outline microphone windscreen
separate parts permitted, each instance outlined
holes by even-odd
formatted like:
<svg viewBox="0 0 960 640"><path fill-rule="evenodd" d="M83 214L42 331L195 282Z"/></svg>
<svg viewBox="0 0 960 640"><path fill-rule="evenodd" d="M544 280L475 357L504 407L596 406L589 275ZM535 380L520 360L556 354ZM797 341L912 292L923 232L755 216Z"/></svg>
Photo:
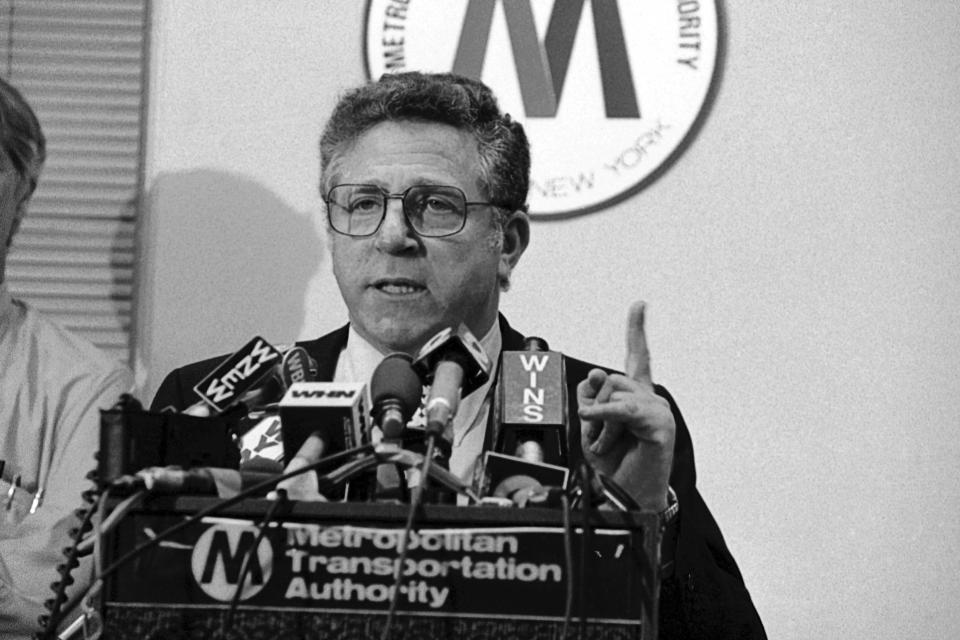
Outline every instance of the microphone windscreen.
<svg viewBox="0 0 960 640"><path fill-rule="evenodd" d="M492 368L490 360L480 343L463 323L457 327L449 327L440 331L424 344L414 361L413 366L425 384L433 384L433 379L438 363L444 360L456 362L463 370L463 374L461 395L465 397L485 383Z"/></svg>
<svg viewBox="0 0 960 640"><path fill-rule="evenodd" d="M315 366L311 366L312 360L308 352L302 346L294 346L283 355L280 367L280 374L282 381L284 390L288 389L293 384L299 382L306 382L313 381L315 377Z"/></svg>
<svg viewBox="0 0 960 640"><path fill-rule="evenodd" d="M420 404L422 389L420 379L412 367L412 359L409 355L402 353L394 353L387 356L377 367L372 375L370 385L371 395L374 411L385 402L395 400L400 404L404 416L409 420Z"/></svg>

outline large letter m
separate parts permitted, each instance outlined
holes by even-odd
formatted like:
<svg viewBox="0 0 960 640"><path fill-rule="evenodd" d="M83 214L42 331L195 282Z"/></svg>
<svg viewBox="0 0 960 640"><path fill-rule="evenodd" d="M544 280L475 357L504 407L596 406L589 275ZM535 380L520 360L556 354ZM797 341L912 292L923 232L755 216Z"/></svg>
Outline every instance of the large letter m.
<svg viewBox="0 0 960 640"><path fill-rule="evenodd" d="M227 532L223 530L216 530L213 535L207 559L200 580L201 584L212 582L215 569L218 562L223 562L225 581L229 584L236 584L239 580L239 576L245 555L251 554L249 576L250 584L263 584L264 580L263 571L256 551L251 549L256 541L253 531L244 531L240 534L237 549L231 550Z"/></svg>
<svg viewBox="0 0 960 640"><path fill-rule="evenodd" d="M503 6L525 112L527 117L555 117L560 100L585 0L557 0L550 17L545 37L541 44L537 33L529 0L503 0ZM640 112L633 82L617 0L591 0L598 59L607 118L640 118ZM487 48L496 0L469 0L452 72L480 79Z"/></svg>

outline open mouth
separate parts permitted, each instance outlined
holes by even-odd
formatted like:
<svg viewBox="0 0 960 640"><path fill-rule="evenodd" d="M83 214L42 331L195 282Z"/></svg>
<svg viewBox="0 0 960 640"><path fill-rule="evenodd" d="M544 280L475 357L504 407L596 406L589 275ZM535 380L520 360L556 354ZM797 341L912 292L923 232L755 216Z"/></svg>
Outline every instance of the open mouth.
<svg viewBox="0 0 960 640"><path fill-rule="evenodd" d="M427 290L424 286L411 280L403 279L382 279L373 283L374 288L384 293L392 295L405 295L414 294Z"/></svg>

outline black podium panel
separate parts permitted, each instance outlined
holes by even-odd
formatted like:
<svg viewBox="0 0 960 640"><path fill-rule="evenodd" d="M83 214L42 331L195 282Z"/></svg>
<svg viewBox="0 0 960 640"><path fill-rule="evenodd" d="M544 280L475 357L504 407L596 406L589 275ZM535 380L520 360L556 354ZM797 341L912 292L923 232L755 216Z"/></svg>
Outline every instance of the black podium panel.
<svg viewBox="0 0 960 640"><path fill-rule="evenodd" d="M393 593L395 565L407 512L406 506L363 503L293 503L258 537L258 526L270 503L253 499L186 527L123 565L106 585L103 601L105 638L379 638ZM586 613L585 631L588 638L654 639L658 590L656 563L659 531L656 514L597 513L588 532L584 571L581 576L581 548L584 541L579 512L572 513L571 562L567 560L562 512L553 510L439 506L425 506L408 541L390 638L560 638L570 597L572 618L568 622L568 637L578 637L581 609ZM123 518L107 545L106 565L161 532L214 503L212 499L180 497L154 500ZM223 626L237 590L244 557L249 566L229 628Z"/></svg>

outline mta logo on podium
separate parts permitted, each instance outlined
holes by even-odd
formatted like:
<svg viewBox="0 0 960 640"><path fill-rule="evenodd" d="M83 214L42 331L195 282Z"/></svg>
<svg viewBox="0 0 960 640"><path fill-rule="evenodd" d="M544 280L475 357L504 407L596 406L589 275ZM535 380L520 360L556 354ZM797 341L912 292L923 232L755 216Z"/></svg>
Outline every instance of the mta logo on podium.
<svg viewBox="0 0 960 640"><path fill-rule="evenodd" d="M251 550L257 539L257 528L250 524L230 523L211 526L198 538L192 552L191 563L192 574L199 587L210 597L216 600L230 602L237 590L244 558L249 556L249 565L240 595L240 600L247 600L260 592L270 579L273 565L273 550L269 541L265 538L261 540L255 552L251 554Z"/></svg>

